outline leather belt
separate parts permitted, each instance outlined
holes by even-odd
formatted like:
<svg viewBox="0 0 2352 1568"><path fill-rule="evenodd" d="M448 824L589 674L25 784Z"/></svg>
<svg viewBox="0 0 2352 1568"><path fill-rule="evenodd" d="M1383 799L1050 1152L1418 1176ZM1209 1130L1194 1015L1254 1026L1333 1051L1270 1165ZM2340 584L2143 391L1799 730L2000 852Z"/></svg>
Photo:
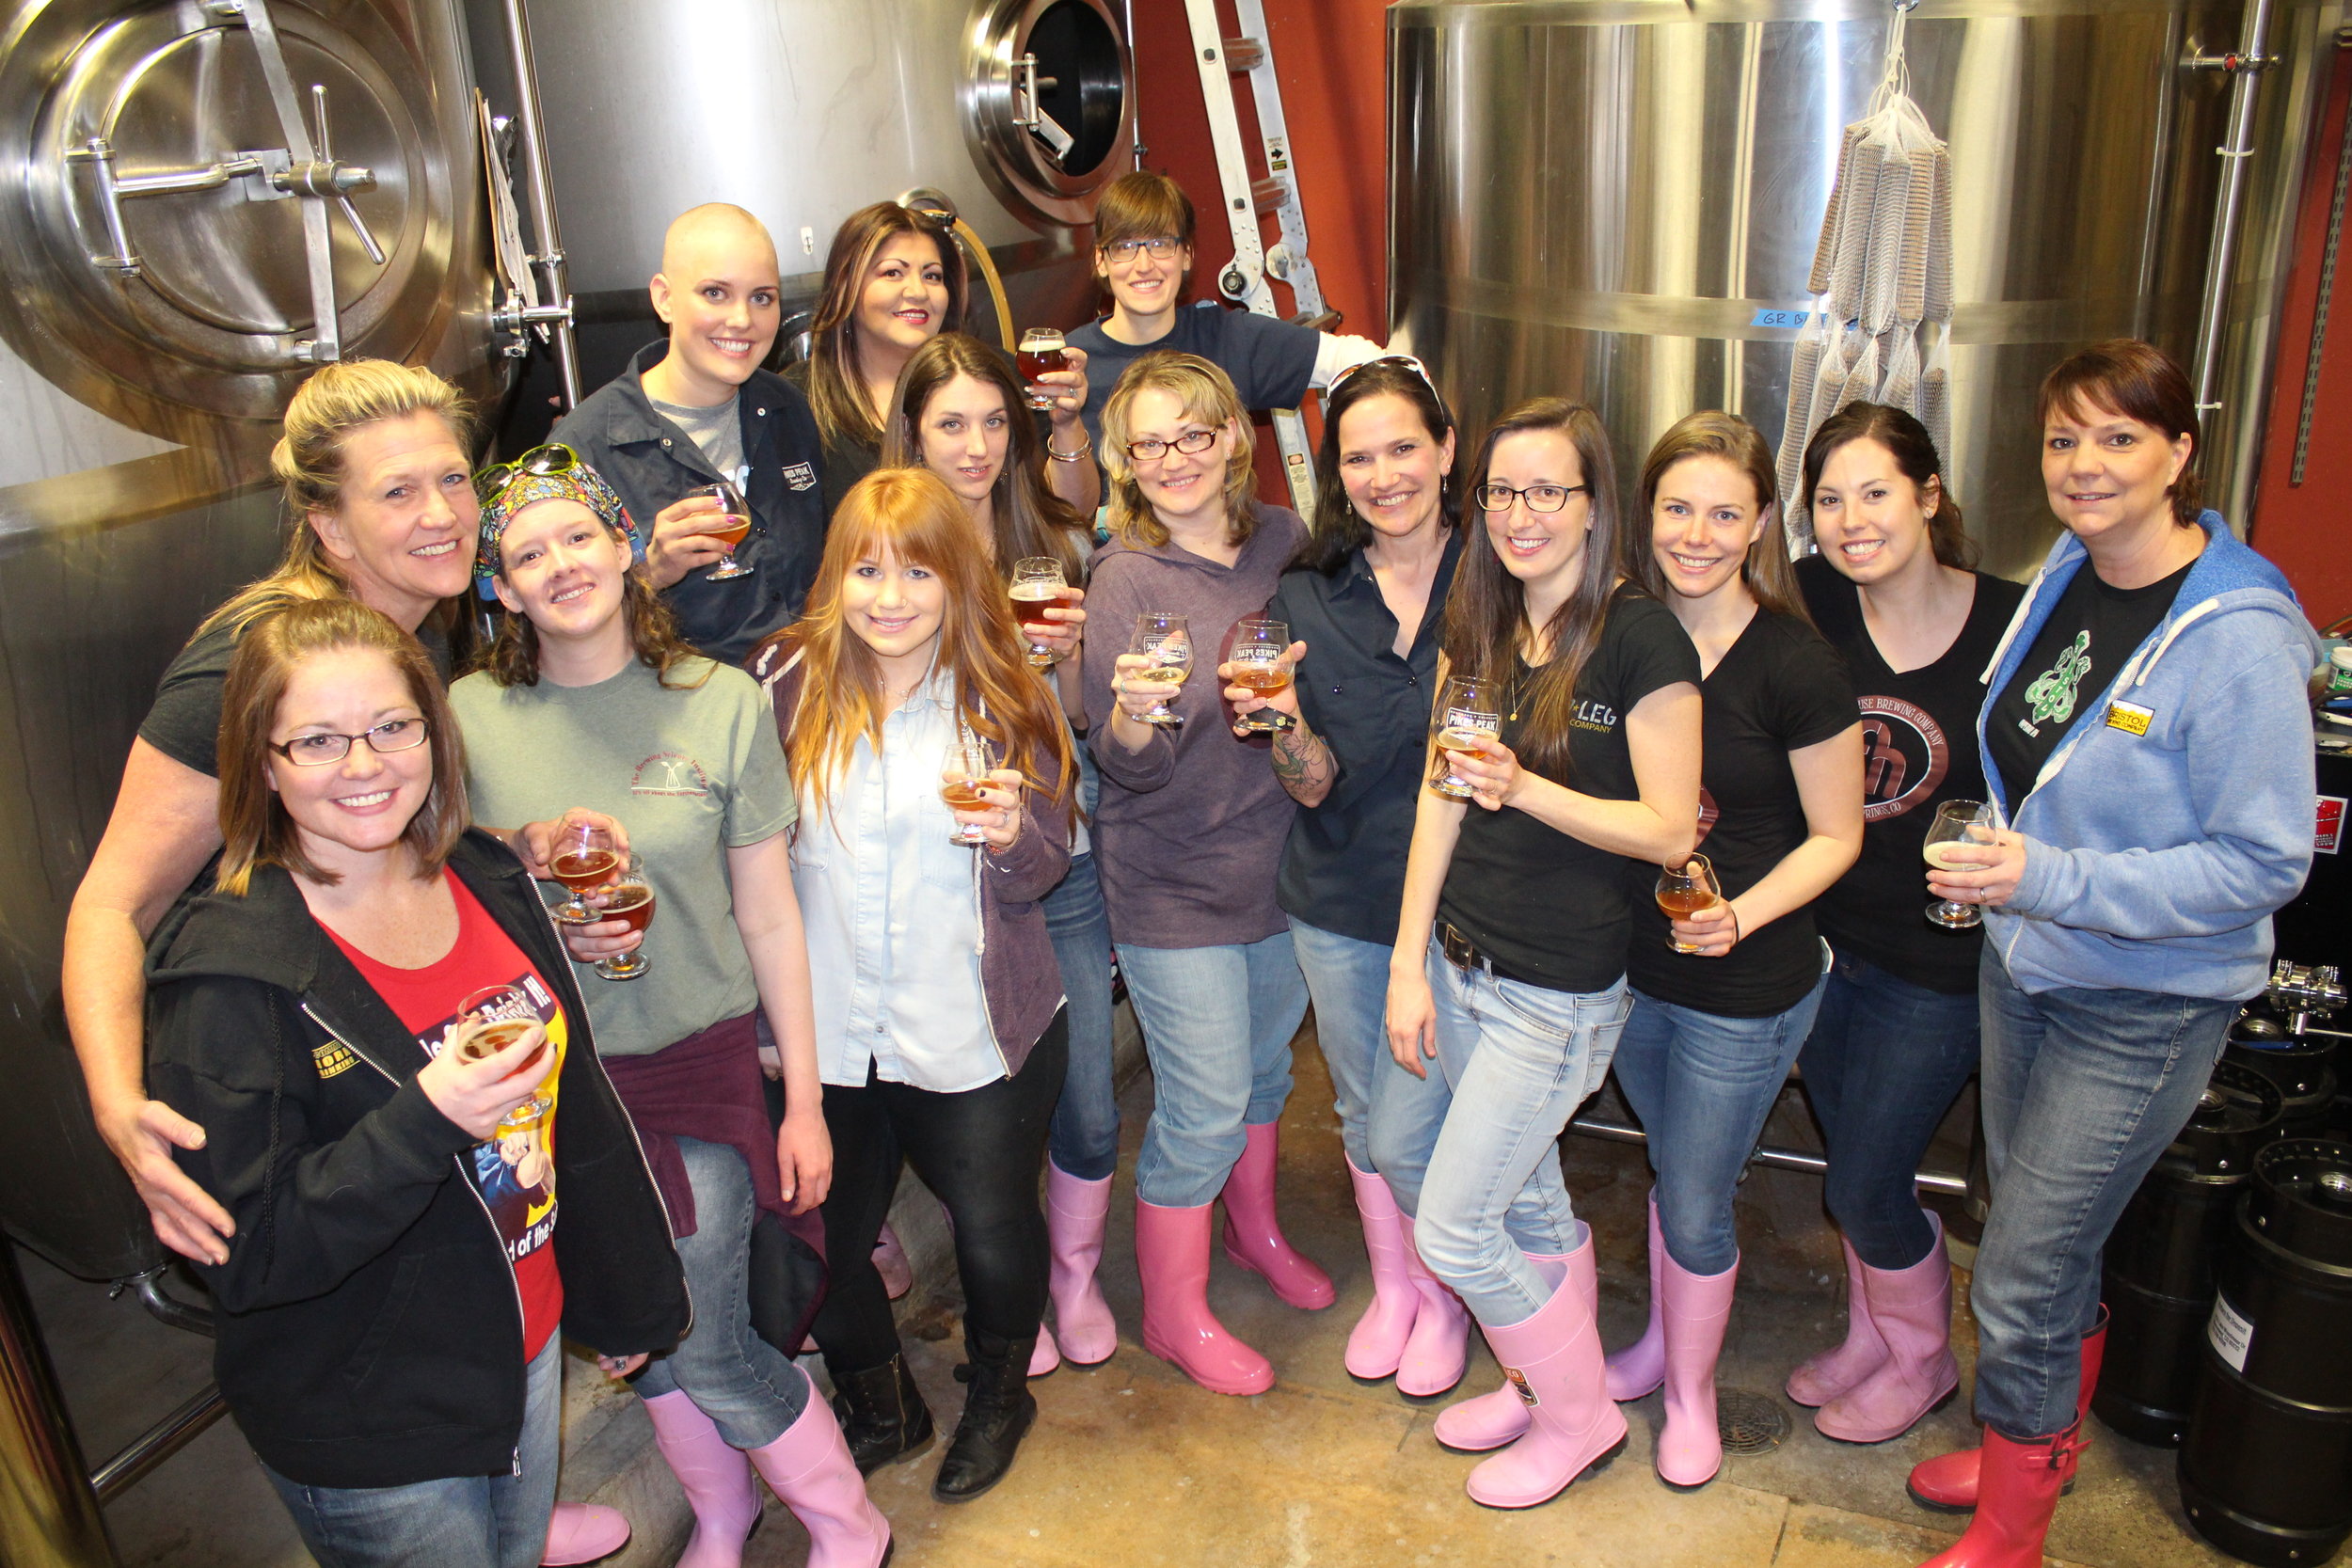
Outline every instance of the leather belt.
<svg viewBox="0 0 2352 1568"><path fill-rule="evenodd" d="M1520 984L1541 986L1542 982L1529 980L1509 971L1484 953L1463 933L1449 922L1439 920L1436 928L1442 955L1450 964L1466 972L1486 971L1496 978Z"/></svg>

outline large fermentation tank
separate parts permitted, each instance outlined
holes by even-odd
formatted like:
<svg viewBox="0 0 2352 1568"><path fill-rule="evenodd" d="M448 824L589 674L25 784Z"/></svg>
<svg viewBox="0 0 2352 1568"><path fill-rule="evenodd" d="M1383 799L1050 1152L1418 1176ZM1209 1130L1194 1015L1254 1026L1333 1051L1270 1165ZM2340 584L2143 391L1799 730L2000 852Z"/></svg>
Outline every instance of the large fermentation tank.
<svg viewBox="0 0 2352 1568"><path fill-rule="evenodd" d="M812 304L834 229L856 208L926 188L945 195L1001 271L1015 325L1073 325L1094 314L1090 255L1081 233L1100 187L1134 166L1133 75L1119 17L1104 0L705 0L687 8L633 0L543 0L529 8L555 201L581 325L581 381L593 390L662 330L646 298L666 226L698 202L729 201L755 213L777 241L788 312ZM545 428L550 387L541 373L518 402L509 445ZM469 0L480 52L503 47L502 0ZM971 329L993 338L999 325L977 271Z"/></svg>
<svg viewBox="0 0 2352 1568"><path fill-rule="evenodd" d="M86 1276L126 1275L160 1257L142 1210L93 1133L60 1016L59 955L68 904L105 824L128 747L162 670L204 613L275 560L283 535L266 456L294 388L325 357L370 356L430 364L486 398L505 383L489 332L484 182L467 36L453 0L0 0L0 262L9 281L0 305L0 1216L9 1232Z"/></svg>
<svg viewBox="0 0 2352 1568"><path fill-rule="evenodd" d="M1391 309L1474 430L1519 398L1556 391L1591 401L1611 428L1628 484L1647 445L1681 414L1711 405L1740 412L1778 440L1795 331L1772 312L1801 312L1843 125L1863 117L1879 77L1891 7L1864 0L1402 0L1390 13ZM2230 73L2184 62L2238 47L2239 7L2194 0L1926 0L1907 22L1914 95L1950 149L1955 185L1951 475L1990 569L2017 575L2037 561L2056 529L2042 497L2031 408L2039 377L2072 348L2118 334L2150 338L2187 362L2194 353L2221 172ZM2276 0L2258 93L2244 217L2204 458L2208 497L2246 528L2305 145L2321 100L2337 8L2312 0Z"/></svg>

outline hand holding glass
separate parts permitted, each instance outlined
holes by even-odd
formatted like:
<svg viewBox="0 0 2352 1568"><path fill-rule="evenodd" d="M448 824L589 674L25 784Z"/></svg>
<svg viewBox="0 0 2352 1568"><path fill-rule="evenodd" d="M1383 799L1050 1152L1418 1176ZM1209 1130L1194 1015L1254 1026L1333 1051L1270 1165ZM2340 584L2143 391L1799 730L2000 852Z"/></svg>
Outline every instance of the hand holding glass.
<svg viewBox="0 0 2352 1568"><path fill-rule="evenodd" d="M1976 870L1988 863L1981 847L1992 846L2002 824L1998 806L1988 802L1955 800L1940 803L1922 847L1925 861L1933 869L1950 871ZM1944 898L1929 905L1925 912L1928 921L1949 929L1966 929L1980 926L1982 918L1979 905Z"/></svg>
<svg viewBox="0 0 2352 1568"><path fill-rule="evenodd" d="M477 990L462 1000L456 1021L448 1033L448 1048L461 1062L480 1062L536 1034L543 1045L547 1036L535 1006L524 990L513 985L497 985ZM513 1071L522 1071L538 1058L535 1051L516 1064Z"/></svg>
<svg viewBox="0 0 2352 1568"><path fill-rule="evenodd" d="M1694 852L1681 867L1663 866L1654 893L1657 902L1669 920L1685 919L1722 902L1720 886L1708 858ZM1669 930L1669 948L1677 953L1696 954L1702 950L1699 946L1683 942Z"/></svg>
<svg viewBox="0 0 2352 1568"><path fill-rule="evenodd" d="M630 929L642 933L655 913L656 896L642 857L633 852L627 855L624 868L611 887L601 890L604 905L594 912L597 920L619 920ZM633 979L646 973L652 966L641 948L602 959L593 967L600 977L614 981Z"/></svg>
<svg viewBox="0 0 2352 1568"><path fill-rule="evenodd" d="M701 531L720 540L727 550L720 564L705 575L705 580L724 580L751 575L755 568L736 562L732 551L748 534L752 518L751 510L739 486L723 479L697 492L717 499L722 510Z"/></svg>
<svg viewBox="0 0 2352 1568"><path fill-rule="evenodd" d="M951 745L947 750L943 773L942 798L952 810L967 812L984 811L989 806L982 793L988 783L992 763L987 745L976 741ZM986 842L984 830L977 824L959 822L951 836L951 842L965 846L980 846Z"/></svg>
<svg viewBox="0 0 2352 1568"><path fill-rule="evenodd" d="M1026 660L1032 669L1045 669L1059 661L1065 654L1041 641L1040 633L1051 634L1065 624L1053 620L1046 611L1073 608L1071 594L1060 561L1054 558L1025 558L1015 562L1009 590L1013 612L1025 634Z"/></svg>
<svg viewBox="0 0 2352 1568"><path fill-rule="evenodd" d="M1294 664L1289 657L1290 630L1285 623L1253 618L1238 623L1229 660L1231 668L1230 685L1267 697L1290 689L1294 680ZM1293 728L1296 721L1289 715L1270 706L1262 706L1240 716L1239 728L1257 733L1276 733Z"/></svg>
<svg viewBox="0 0 2352 1568"><path fill-rule="evenodd" d="M567 821L556 841L548 864L550 874L567 890L569 896L552 909L556 918L569 924L592 924L605 917L583 902L580 895L612 879L621 867L621 858L611 832L584 821Z"/></svg>
<svg viewBox="0 0 2352 1568"><path fill-rule="evenodd" d="M1026 402L1033 410L1050 411L1061 388L1041 385L1039 378L1044 374L1060 372L1068 370L1064 336L1059 330L1048 327L1032 327L1024 332L1016 356L1017 371L1025 386Z"/></svg>
<svg viewBox="0 0 2352 1568"><path fill-rule="evenodd" d="M1138 616L1129 652L1151 660L1151 675L1157 681L1180 687L1191 669L1193 655L1185 615L1172 613L1148 612ZM1140 721L1161 725L1180 725L1184 720L1168 705L1170 699L1160 698L1148 712L1136 716Z"/></svg>
<svg viewBox="0 0 2352 1568"><path fill-rule="evenodd" d="M1477 677L1458 676L1449 680L1442 702L1433 714L1431 726L1440 753L1430 784L1438 794L1466 800L1474 794L1474 787L1454 770L1451 754L1474 752L1479 739L1499 739L1502 722L1501 697L1496 683Z"/></svg>

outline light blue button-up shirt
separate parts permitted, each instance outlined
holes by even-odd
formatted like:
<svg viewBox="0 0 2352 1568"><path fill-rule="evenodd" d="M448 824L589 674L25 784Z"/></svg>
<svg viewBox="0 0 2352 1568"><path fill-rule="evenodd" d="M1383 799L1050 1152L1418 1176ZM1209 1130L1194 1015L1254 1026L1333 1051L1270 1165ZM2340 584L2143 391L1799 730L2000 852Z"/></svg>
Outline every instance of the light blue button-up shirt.
<svg viewBox="0 0 2352 1568"><path fill-rule="evenodd" d="M805 792L793 852L794 880L806 928L821 1082L862 1087L872 1065L879 1079L937 1092L969 1091L1008 1076L990 1022L981 987L978 848L950 842L957 825L940 792L947 752L960 738L951 677L938 672L883 721L881 752L862 737L821 811Z"/></svg>

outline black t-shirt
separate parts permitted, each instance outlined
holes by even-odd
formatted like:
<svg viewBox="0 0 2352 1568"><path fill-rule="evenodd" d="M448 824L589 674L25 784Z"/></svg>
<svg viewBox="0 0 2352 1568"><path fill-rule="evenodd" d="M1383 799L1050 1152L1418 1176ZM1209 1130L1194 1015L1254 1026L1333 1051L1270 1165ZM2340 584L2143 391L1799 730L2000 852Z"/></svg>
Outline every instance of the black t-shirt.
<svg viewBox="0 0 2352 1568"><path fill-rule="evenodd" d="M2042 768L2086 705L2107 688L2134 652L2168 614L2194 561L2160 580L2137 589L2119 589L2103 582L2088 562L2082 564L2060 595L2008 686L1994 701L1986 726L1987 749L2001 776L2011 811L2031 790Z"/></svg>
<svg viewBox="0 0 2352 1568"><path fill-rule="evenodd" d="M1856 864L1816 902L1815 915L1820 933L1834 945L1915 985L1951 994L1975 992L1981 939L1980 928L1951 929L1926 920L1923 845L1937 806L1947 800L1984 800L1985 784L1974 733L1984 696L1982 674L2025 593L2021 585L1979 572L1970 613L1953 642L1938 658L1917 669L1898 673L1887 665L1866 627L1855 584L1817 555L1796 562L1797 578L1816 625L1844 659L1859 697L1865 745L1865 834Z"/></svg>
<svg viewBox="0 0 2352 1568"><path fill-rule="evenodd" d="M157 696L138 732L139 737L176 762L203 774L216 777L217 751L225 680L243 627L216 626L193 639L171 662L159 682ZM450 674L451 652L445 634L429 619L415 634L446 685Z"/></svg>
<svg viewBox="0 0 2352 1568"><path fill-rule="evenodd" d="M1788 753L1831 738L1858 722L1857 700L1843 663L1824 641L1804 621L1759 609L1701 686L1704 705L1700 847L1711 863L1724 898L1738 897L1768 875L1809 832ZM1767 1018L1798 1004L1820 974L1819 941L1810 905L1746 933L1724 957L1683 956L1668 949L1668 921L1655 902L1656 866L1634 864L1632 931L1627 967L1634 988L1660 1000L1723 1017Z"/></svg>
<svg viewBox="0 0 2352 1568"><path fill-rule="evenodd" d="M1623 974L1629 915L1629 862L1509 807L1492 813L1473 804L1467 811L1439 899L1438 917L1454 925L1500 967L1524 981L1572 993L1604 990ZM1699 683L1699 660L1688 636L1665 607L1627 584L1613 594L1597 645L1577 677L1566 784L1582 794L1609 800L1639 799L1623 720L1646 695L1677 682ZM1516 712L1506 711L1501 739L1518 751L1524 731ZM1513 689L1524 689L1531 671L1519 662Z"/></svg>

